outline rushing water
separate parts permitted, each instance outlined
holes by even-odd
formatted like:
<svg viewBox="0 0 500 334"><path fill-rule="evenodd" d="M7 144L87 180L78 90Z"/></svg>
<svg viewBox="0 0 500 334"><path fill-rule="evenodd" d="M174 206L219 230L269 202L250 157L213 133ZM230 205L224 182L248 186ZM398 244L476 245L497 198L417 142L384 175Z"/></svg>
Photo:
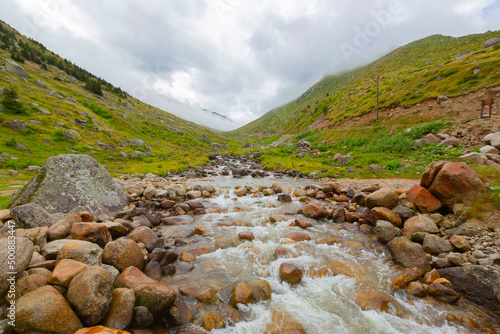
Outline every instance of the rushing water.
<svg viewBox="0 0 500 334"><path fill-rule="evenodd" d="M165 282L172 286L177 287L195 282L201 288L213 287L221 300L227 303L230 298L232 289L239 282L260 279L268 280L272 288L272 299L239 307L243 319L232 326L211 330L213 334L232 333L263 333L272 318L272 310L285 310L309 333L481 333L487 328L500 333L498 320L485 311L469 303L463 297L455 306L439 302L430 297L417 298L402 289L395 292L391 286L392 280L402 272L402 268L394 264L385 246L377 242L374 236L342 229L340 225L327 220L322 221L308 220L315 225L306 230L290 225L291 221L301 216L294 214L305 205L295 198L293 202L285 204L278 201L276 195L267 197L235 196L233 190L235 185L269 186L276 181L285 189L313 183L309 180L300 180L267 178L256 180L249 177L237 180L229 176L215 178L207 183L223 189L216 198L203 200L206 209L218 208L219 212L196 217L196 221L188 226L167 226L162 232L174 238L184 236L186 229L200 227L206 230L205 235L190 237L189 243L178 250L208 249L207 253L197 257L193 270L173 276ZM385 293L391 300L388 312L372 311L363 311L355 301L357 291L367 288ZM284 261L304 268L304 276L300 284L293 286L280 280L279 267ZM478 323L481 329L476 329L458 321L447 322L446 317L451 314L460 319L466 317ZM293 242L285 236L291 232L300 232L310 235L311 241ZM310 277L311 270L327 265L328 273L323 276ZM252 232L255 237L254 241L240 241L237 234L241 232ZM269 216L281 215L284 221L269 223ZM286 256L275 256L276 250L287 251ZM349 241L352 247L343 246ZM199 179L194 184L204 184Z"/></svg>

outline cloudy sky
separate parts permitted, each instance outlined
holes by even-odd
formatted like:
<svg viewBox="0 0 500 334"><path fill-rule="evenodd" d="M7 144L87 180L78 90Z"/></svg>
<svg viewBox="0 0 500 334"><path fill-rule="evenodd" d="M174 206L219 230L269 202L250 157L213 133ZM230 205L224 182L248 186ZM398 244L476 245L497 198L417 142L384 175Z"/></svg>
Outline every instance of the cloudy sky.
<svg viewBox="0 0 500 334"><path fill-rule="evenodd" d="M140 1L124 0L0 0L0 18L22 33L39 41L51 50L130 93L137 98L184 118L210 127L227 130L236 128L297 97L326 74L355 67L378 58L394 48L433 34L457 36L500 29L500 0L353 0L159 0ZM202 107L231 118L234 122L224 121L205 112Z"/></svg>

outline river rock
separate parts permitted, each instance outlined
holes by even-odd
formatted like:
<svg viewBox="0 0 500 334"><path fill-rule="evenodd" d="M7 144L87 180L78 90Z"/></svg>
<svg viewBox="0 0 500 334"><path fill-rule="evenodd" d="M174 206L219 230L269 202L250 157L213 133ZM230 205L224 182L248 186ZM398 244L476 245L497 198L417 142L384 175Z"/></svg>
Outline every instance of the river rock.
<svg viewBox="0 0 500 334"><path fill-rule="evenodd" d="M297 321L288 313L284 311L272 310L272 320L266 328L263 334L305 334L307 333Z"/></svg>
<svg viewBox="0 0 500 334"><path fill-rule="evenodd" d="M14 193L9 204L10 209L28 203L37 203L50 213L61 212L67 212L78 206L87 206L97 215L102 213L111 214L120 210L127 205L128 201L123 192L122 186L114 182L109 172L93 158L87 155L61 155L48 158L40 172L24 187Z"/></svg>
<svg viewBox="0 0 500 334"><path fill-rule="evenodd" d="M104 249L102 257L102 262L113 266L119 270L123 271L127 268L132 266L142 270L145 264L144 259L144 255L141 249L138 244L134 240L122 238L112 242L108 243Z"/></svg>
<svg viewBox="0 0 500 334"><path fill-rule="evenodd" d="M450 281L454 289L469 300L491 311L500 316L500 274L496 271L485 266L473 265L462 267L454 267L439 269L440 276Z"/></svg>
<svg viewBox="0 0 500 334"><path fill-rule="evenodd" d="M17 272L16 279L19 279L30 263L34 249L34 245L29 239L20 237L15 237L15 261L14 268L11 268L8 263L9 249L9 243L8 238L4 238L0 239L0 295L2 295L9 289L9 282L6 280L12 276L7 272Z"/></svg>
<svg viewBox="0 0 500 334"><path fill-rule="evenodd" d="M50 226L54 224L54 220L52 216L45 210L39 205L34 203L27 204L12 208L10 212L13 219L15 220L17 228L32 228L44 226Z"/></svg>
<svg viewBox="0 0 500 334"><path fill-rule="evenodd" d="M326 216L327 215L326 210L322 207L314 203L308 203L302 210L302 214L307 217L316 219L320 219Z"/></svg>
<svg viewBox="0 0 500 334"><path fill-rule="evenodd" d="M415 267L410 269L409 269L404 273L398 276L393 280L392 285L392 286L395 291L398 290L403 287L407 284L421 277L424 273L422 269Z"/></svg>
<svg viewBox="0 0 500 334"><path fill-rule="evenodd" d="M401 218L395 213L392 211L384 207L374 207L371 211L371 220L376 223L377 221L381 220L389 222L393 225L397 227L401 226L402 222Z"/></svg>
<svg viewBox="0 0 500 334"><path fill-rule="evenodd" d="M408 200L414 204L419 211L423 213L427 213L435 211L440 209L442 205L440 201L436 198L425 188L419 185L415 185L406 193Z"/></svg>
<svg viewBox="0 0 500 334"><path fill-rule="evenodd" d="M49 333L72 334L83 327L79 319L63 296L53 286L47 285L31 292L20 298L17 303L16 324L16 332L21 334L44 333Z"/></svg>
<svg viewBox="0 0 500 334"><path fill-rule="evenodd" d="M93 243L85 241L75 240L66 243L59 252L57 256L57 260L58 262L63 259L72 259L86 264L90 266L96 266L101 265L102 261L102 256L103 250L97 245Z"/></svg>
<svg viewBox="0 0 500 334"><path fill-rule="evenodd" d="M141 226L133 230L128 236L128 238L133 240L137 242L138 243L143 243L148 251L152 252L154 248L158 246L160 241L157 235L150 228L145 226Z"/></svg>
<svg viewBox="0 0 500 334"><path fill-rule="evenodd" d="M138 269L135 267L127 267L117 278L114 285L117 288L125 287L134 290L136 299L136 306L145 306L156 316L166 311L171 307L175 300L177 295L175 291L169 287L154 280L148 277Z"/></svg>
<svg viewBox="0 0 500 334"><path fill-rule="evenodd" d="M427 291L425 287L419 282L415 281L411 282L410 282L405 289L408 292L418 297L423 297L427 295Z"/></svg>
<svg viewBox="0 0 500 334"><path fill-rule="evenodd" d="M85 269L75 276L69 285L67 295L68 301L82 320L88 325L92 326L98 323L105 317L108 312L111 301L113 288L113 278L104 268L97 266L92 266Z"/></svg>
<svg viewBox="0 0 500 334"><path fill-rule="evenodd" d="M15 298L17 299L37 289L46 285L47 283L47 277L42 275L36 274L31 274L20 279L16 282L15 286L16 290L16 294ZM8 295L6 300L9 300Z"/></svg>
<svg viewBox="0 0 500 334"><path fill-rule="evenodd" d="M469 242L462 236L457 235L453 235L450 239L450 241L456 248L462 252L467 252L471 250L471 246Z"/></svg>
<svg viewBox="0 0 500 334"><path fill-rule="evenodd" d="M279 268L279 273L281 280L291 284L297 284L301 282L304 273L303 269L300 268L292 264L286 263L282 263Z"/></svg>
<svg viewBox="0 0 500 334"><path fill-rule="evenodd" d="M371 209L375 207L385 207L391 209L397 206L399 202L398 196L392 189L388 188L383 188L370 194L366 197L365 204L367 207Z"/></svg>
<svg viewBox="0 0 500 334"><path fill-rule="evenodd" d="M85 269L89 267L88 265L81 262L69 259L62 259L57 265L52 273L48 279L48 283L61 286L67 288L74 277L78 274Z"/></svg>
<svg viewBox="0 0 500 334"><path fill-rule="evenodd" d="M452 251L453 250L453 246L449 241L442 238L436 235L432 234L427 234L424 238L423 247L424 251L430 254L437 255L441 253L448 253Z"/></svg>
<svg viewBox="0 0 500 334"><path fill-rule="evenodd" d="M439 230L436 224L429 216L425 215L419 215L411 218L406 221L404 225L403 234L409 239L411 239L413 234L417 232L438 233Z"/></svg>
<svg viewBox="0 0 500 334"><path fill-rule="evenodd" d="M476 172L464 163L458 162L456 163L446 163L437 174L429 188L429 191L449 209L452 209L454 204L459 203L463 203L468 204L482 192L486 189L484 184Z"/></svg>
<svg viewBox="0 0 500 334"><path fill-rule="evenodd" d="M433 283L428 286L427 291L430 295L439 300L446 303L451 303L455 302L460 299L461 295L451 288L439 283Z"/></svg>
<svg viewBox="0 0 500 334"><path fill-rule="evenodd" d="M254 280L249 282L248 283L253 293L253 297L257 302L271 299L272 295L272 290L271 286L269 282L265 280Z"/></svg>
<svg viewBox="0 0 500 334"><path fill-rule="evenodd" d="M246 305L251 302L253 295L252 289L250 287L248 283L244 282L241 282L237 284L233 290L231 298L229 304L234 307L238 304L242 304Z"/></svg>
<svg viewBox="0 0 500 334"><path fill-rule="evenodd" d="M170 309L167 318L169 323L174 326L181 326L190 322L194 319L193 313L190 309L186 304L180 294L178 294L173 305Z"/></svg>
<svg viewBox="0 0 500 334"><path fill-rule="evenodd" d="M355 301L361 308L363 310L367 311L372 310L376 310L382 312L388 312L390 300L388 296L385 293L367 288L363 288L357 292Z"/></svg>
<svg viewBox="0 0 500 334"><path fill-rule="evenodd" d="M83 328L76 332L75 334L131 334L130 332L122 330L106 327L100 325L98 326ZM134 334L137 334L137 332L134 332Z"/></svg>
<svg viewBox="0 0 500 334"><path fill-rule="evenodd" d="M106 318L103 323L105 326L117 329L124 330L128 328L131 325L133 317L135 301L135 294L133 290L125 288L116 288L112 293L112 299L109 311Z"/></svg>
<svg viewBox="0 0 500 334"><path fill-rule="evenodd" d="M278 194L283 192L283 190L281 186L277 183L273 183L271 186L271 188L274 192L274 193Z"/></svg>
<svg viewBox="0 0 500 334"><path fill-rule="evenodd" d="M389 222L382 220L378 220L376 224L375 231L379 240L384 243L386 243L393 239L393 238L397 236L398 232L396 228Z"/></svg>
<svg viewBox="0 0 500 334"><path fill-rule="evenodd" d="M401 264L407 268L412 268L416 267L425 271L430 271L430 265L425 253L421 245L417 243L411 242L408 238L404 237L397 237L391 240L387 245L388 248L395 261Z"/></svg>
<svg viewBox="0 0 500 334"><path fill-rule="evenodd" d="M88 241L96 244L104 248L106 244L112 240L111 235L108 230L104 225L97 223L74 223L71 228L70 232L72 239Z"/></svg>
<svg viewBox="0 0 500 334"><path fill-rule="evenodd" d="M285 237L289 239L293 240L297 242L308 241L306 240L311 240L311 238L308 234L297 232L294 232L287 234Z"/></svg>

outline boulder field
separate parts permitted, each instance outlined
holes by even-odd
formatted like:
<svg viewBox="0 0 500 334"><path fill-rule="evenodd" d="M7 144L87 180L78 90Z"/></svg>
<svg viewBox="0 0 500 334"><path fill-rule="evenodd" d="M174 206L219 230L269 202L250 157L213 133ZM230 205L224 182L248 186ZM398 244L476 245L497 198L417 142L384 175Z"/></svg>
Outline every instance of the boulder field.
<svg viewBox="0 0 500 334"><path fill-rule="evenodd" d="M8 233L13 225L18 249L16 265L16 295L17 315L15 328L0 320L0 332L14 333L154 333L166 328L174 329L177 334L201 333L230 325L242 320L241 306L272 299L272 288L268 281L261 279L236 282L225 287L211 278L204 283L174 279L194 269L200 256L222 248L232 247L255 240L256 236L250 232L241 232L231 240L222 240L211 249L193 241L205 235L214 237L200 224L194 224L196 218L217 213L223 209L205 207L203 200L221 195L215 185L196 186L152 175L125 176L118 183L90 157L73 155L50 158L37 176L12 198L10 213L3 212L0 242L0 292L6 299L0 308L4 319L7 314L7 281ZM291 232L286 237L288 243L317 242L306 233L316 222L327 221L339 229L373 236L374 241L384 244L401 271L391 284L394 290L404 289L417 299L430 295L439 302L452 304L464 297L500 317L500 230L477 231L467 213L467 205L486 189L479 176L464 163L435 162L427 167L419 184L407 189L392 189L382 184L361 189L339 187L335 183L284 189L276 182L271 186L237 186L232 191L233 200L276 196L276 206L293 202L303 203L289 224L302 232ZM278 278L292 287L300 286L304 276L319 277L329 274L357 275L354 271L334 264L308 271L288 260L279 265ZM357 293L354 302L363 310L388 311L391 298L376 290L366 287ZM266 333L307 333L289 313L275 309ZM363 244L348 240L341 247L363 250ZM287 220L284 216L269 216L270 227ZM286 249L277 249L273 255L276 259L289 253ZM233 221L233 226L245 226L244 222ZM7 223L12 218L16 224Z"/></svg>

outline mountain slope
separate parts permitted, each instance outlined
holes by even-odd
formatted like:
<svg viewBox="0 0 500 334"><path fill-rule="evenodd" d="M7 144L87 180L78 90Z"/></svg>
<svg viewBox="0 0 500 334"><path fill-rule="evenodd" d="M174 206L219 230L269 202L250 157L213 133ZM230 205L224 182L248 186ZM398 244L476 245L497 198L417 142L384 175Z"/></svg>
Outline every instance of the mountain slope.
<svg viewBox="0 0 500 334"><path fill-rule="evenodd" d="M236 130L235 133L258 134L273 134L277 132L286 133L293 131L301 132L310 129L331 129L340 124L346 119L368 113L376 109L376 89L372 77L384 77L380 81L380 109L390 109L400 105L407 106L442 95L455 96L474 91L482 87L489 87L500 83L500 51L498 47L483 49L483 43L488 39L500 36L500 30L483 34L471 35L458 38L436 35L419 40L397 49L378 60L364 67L351 71L325 77L294 101L282 107L270 111L260 118Z"/></svg>
<svg viewBox="0 0 500 334"><path fill-rule="evenodd" d="M189 165L203 164L206 160L206 152L210 150L210 140L222 143L225 139L211 130L187 121L137 100L118 88L49 51L42 45L21 35L0 20L0 117L0 169L25 168L30 165L41 165L47 157L64 153L83 153L91 155L117 172L154 172L160 174L175 170L184 169Z"/></svg>

